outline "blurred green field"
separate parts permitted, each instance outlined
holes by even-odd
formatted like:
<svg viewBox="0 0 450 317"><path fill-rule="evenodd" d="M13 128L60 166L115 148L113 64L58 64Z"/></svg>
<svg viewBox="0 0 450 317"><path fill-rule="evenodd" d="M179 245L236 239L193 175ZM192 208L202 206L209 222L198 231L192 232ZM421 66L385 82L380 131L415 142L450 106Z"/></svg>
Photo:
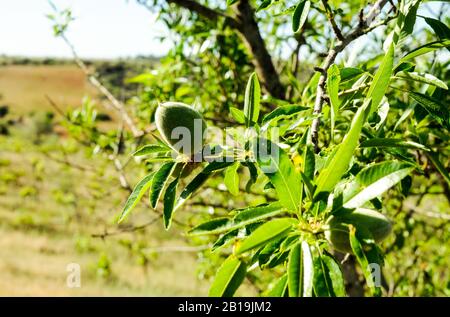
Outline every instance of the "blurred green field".
<svg viewBox="0 0 450 317"><path fill-rule="evenodd" d="M160 221L140 231L109 236L103 239L91 235L121 231L116 224L116 218L127 195L118 189L118 181L110 169L110 162L106 161L99 165L100 157L96 159L97 173L89 169L89 162L74 144L66 144L55 135L49 135L42 144L36 145L28 141L25 134L15 131L15 137L0 136L0 268L2 275L0 282L0 295L143 295L147 296L166 295L204 295L207 289L207 282L196 278L195 253L177 252L175 257L170 246L186 246L178 230L177 234L163 230ZM80 263L82 273L81 288L67 288L66 283L68 263ZM62 148L69 152L73 164L86 167L87 171L76 170L49 158L60 154ZM137 225L146 222L154 217L153 211L141 209L133 222ZM149 253L135 252L139 247L148 246ZM160 249L168 248L168 252L153 253L154 246Z"/></svg>
<svg viewBox="0 0 450 317"><path fill-rule="evenodd" d="M9 113L3 120L11 120L15 122L9 129L9 135L0 135L0 272L0 295L76 296L81 295L163 296L206 295L208 281L197 278L196 252L183 252L186 246L182 230L166 232L160 222L135 232L114 234L133 225L141 225L156 216L153 211L141 207L134 220L118 228L117 216L128 194L121 189L113 165L108 159L100 156L92 158L80 150L78 145L61 134L54 133L55 127L46 117L45 111L54 111L44 96L49 95L62 109L79 106L84 95L96 96L94 90L88 86L85 76L75 66L68 64L55 66L19 65L0 67L0 105L8 105ZM67 273L66 268L69 263L78 263L81 267L81 288L69 288L66 284ZM93 236L107 231L114 235L103 238ZM130 183L134 184L140 176L137 168L134 180L130 175ZM55 130L64 130L57 125Z"/></svg>

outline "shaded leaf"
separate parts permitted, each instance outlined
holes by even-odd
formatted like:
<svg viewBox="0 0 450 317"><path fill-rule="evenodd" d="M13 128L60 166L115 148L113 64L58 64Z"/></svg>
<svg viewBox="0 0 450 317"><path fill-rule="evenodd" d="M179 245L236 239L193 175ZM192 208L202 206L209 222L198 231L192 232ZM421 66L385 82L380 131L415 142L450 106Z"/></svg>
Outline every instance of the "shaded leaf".
<svg viewBox="0 0 450 317"><path fill-rule="evenodd" d="M258 120L260 108L260 96L261 94L260 89L260 85L256 73L252 73L248 81L246 88L244 102L244 113L247 127L251 126L252 124L257 122Z"/></svg>
<svg viewBox="0 0 450 317"><path fill-rule="evenodd" d="M447 128L450 128L450 113L447 105L442 104L437 100L427 95L410 91L408 92L409 96L413 99L425 109L438 123Z"/></svg>
<svg viewBox="0 0 450 317"><path fill-rule="evenodd" d="M450 39L450 29L447 25L440 21L439 20L427 17L423 17L428 25L431 27L440 40Z"/></svg>
<svg viewBox="0 0 450 317"><path fill-rule="evenodd" d="M307 19L310 7L311 4L309 0L301 0L297 5L293 13L292 20L292 28L294 33L296 33L300 30Z"/></svg>
<svg viewBox="0 0 450 317"><path fill-rule="evenodd" d="M165 227L167 230L170 226L174 208L175 204L177 185L178 187L179 178L177 178L171 182L168 186L165 192L164 197L164 201L163 218Z"/></svg>
<svg viewBox="0 0 450 317"><path fill-rule="evenodd" d="M175 163L173 162L168 162L161 166L159 170L155 173L151 186L150 193L150 203L153 208L155 208L158 202L162 192L172 172L175 165Z"/></svg>

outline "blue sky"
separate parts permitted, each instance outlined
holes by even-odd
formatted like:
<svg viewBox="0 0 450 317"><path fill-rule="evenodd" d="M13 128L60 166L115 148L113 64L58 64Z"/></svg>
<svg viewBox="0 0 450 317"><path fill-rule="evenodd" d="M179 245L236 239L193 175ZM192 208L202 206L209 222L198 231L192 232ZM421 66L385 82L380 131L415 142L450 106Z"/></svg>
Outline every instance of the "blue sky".
<svg viewBox="0 0 450 317"><path fill-rule="evenodd" d="M59 9L71 8L76 20L72 22L67 34L81 56L87 58L112 58L142 55L164 56L170 48L170 41L160 42L156 37L169 34L163 24L156 21L156 16L137 4L135 0L53 0ZM27 56L52 57L71 57L71 53L63 41L53 36L51 27L52 23L45 15L53 11L46 0L0 0L0 54ZM437 11L440 4L437 2L428 2L421 10L425 15L432 16L425 8L427 5Z"/></svg>
<svg viewBox="0 0 450 317"><path fill-rule="evenodd" d="M71 8L76 19L71 25L67 34L82 57L97 58L108 58L134 56L140 54L163 56L170 48L170 41L161 43L156 37L166 33L165 26L155 20L155 16L133 0L53 0L59 9ZM46 0L0 0L0 54L30 56L71 57L70 51L61 39L55 38L52 33L51 22L45 15L53 11Z"/></svg>

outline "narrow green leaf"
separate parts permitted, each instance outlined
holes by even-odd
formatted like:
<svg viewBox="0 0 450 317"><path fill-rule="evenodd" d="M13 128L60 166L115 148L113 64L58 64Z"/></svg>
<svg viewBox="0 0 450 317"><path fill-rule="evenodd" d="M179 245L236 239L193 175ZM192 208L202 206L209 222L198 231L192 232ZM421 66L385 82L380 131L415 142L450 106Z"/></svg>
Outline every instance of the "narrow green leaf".
<svg viewBox="0 0 450 317"><path fill-rule="evenodd" d="M375 111L383 98L389 85L389 84L393 69L394 53L394 44L392 43L383 59L382 63L377 71L371 84L367 95L367 99L372 99L371 112Z"/></svg>
<svg viewBox="0 0 450 317"><path fill-rule="evenodd" d="M269 297L284 297L286 293L288 284L288 278L287 274L285 274L280 278L279 278L277 282L267 295Z"/></svg>
<svg viewBox="0 0 450 317"><path fill-rule="evenodd" d="M427 17L423 17L428 25L431 27L440 40L450 39L450 29L447 25L440 21L439 20Z"/></svg>
<svg viewBox="0 0 450 317"><path fill-rule="evenodd" d="M419 93L413 92L408 92L409 96L413 99L425 109L438 123L447 128L450 128L450 113L447 106L441 103L437 100L427 95Z"/></svg>
<svg viewBox="0 0 450 317"><path fill-rule="evenodd" d="M440 161L437 153L433 152L428 152L430 153L426 153L426 154L429 158L433 164L440 173L444 178L450 187L450 175L446 168L445 167Z"/></svg>
<svg viewBox="0 0 450 317"><path fill-rule="evenodd" d="M300 0L300 1L295 8L295 9L292 16L292 28L294 33L298 33L306 21L307 19L310 8L311 2L308 0Z"/></svg>
<svg viewBox="0 0 450 317"><path fill-rule="evenodd" d="M394 161L386 161L388 162L377 163L362 170L356 177L356 181L359 186L359 192L350 199L344 204L344 208L349 208L349 209L361 207L363 205L367 202L377 197L409 175L414 168L411 165Z"/></svg>
<svg viewBox="0 0 450 317"><path fill-rule="evenodd" d="M344 297L347 295L346 292L343 274L339 265L336 261L332 256L327 254L323 254L321 258L327 269L332 285L334 296L340 297Z"/></svg>
<svg viewBox="0 0 450 317"><path fill-rule="evenodd" d="M415 142L402 139L384 138L375 138L364 141L360 145L361 148L370 147L377 147L381 148L385 147L404 148L418 149L426 151L427 151L431 150L429 148L421 144Z"/></svg>
<svg viewBox="0 0 450 317"><path fill-rule="evenodd" d="M227 6L230 6L238 2L240 0L227 0Z"/></svg>
<svg viewBox="0 0 450 317"><path fill-rule="evenodd" d="M281 204L277 202L266 205L262 205L254 207L250 207L242 210L232 219L225 217L213 219L203 223L191 229L188 234L193 235L217 234L238 229L253 223L278 215L285 211Z"/></svg>
<svg viewBox="0 0 450 317"><path fill-rule="evenodd" d="M257 160L258 165L268 178L275 188L280 202L290 211L298 211L301 197L301 181L299 173L295 169L294 165L286 153L277 145L269 140L258 138L253 144L253 152Z"/></svg>
<svg viewBox="0 0 450 317"><path fill-rule="evenodd" d="M298 105L285 105L287 106L282 106L277 108L263 117L262 122L263 123L265 123L274 120L272 119L277 119L291 116L302 111L308 110L309 108Z"/></svg>
<svg viewBox="0 0 450 317"><path fill-rule="evenodd" d="M374 285L370 267L369 266L369 262L367 258L363 247L361 243L356 235L356 228L350 225L349 235L350 243L352 249L358 261L361 266L363 272L367 283L372 293L372 295L377 296L381 295L381 288Z"/></svg>
<svg viewBox="0 0 450 317"><path fill-rule="evenodd" d="M163 218L165 227L167 230L170 226L174 208L175 204L177 185L178 187L179 178L177 178L169 184L165 192L164 197L164 203Z"/></svg>
<svg viewBox="0 0 450 317"><path fill-rule="evenodd" d="M304 161L304 165L303 172L310 180L314 180L315 168L315 156L313 148L310 144L305 145Z"/></svg>
<svg viewBox="0 0 450 317"><path fill-rule="evenodd" d="M241 261L237 258L232 255L227 258L219 268L217 272L208 294L211 297L232 297L235 292L238 288L244 279L246 274L246 267L245 263Z"/></svg>
<svg viewBox="0 0 450 317"><path fill-rule="evenodd" d="M256 12L260 12L259 11L267 8L271 6L272 2L272 0L263 0L256 10Z"/></svg>
<svg viewBox="0 0 450 317"><path fill-rule="evenodd" d="M355 149L357 147L362 127L366 119L369 101L367 101L363 106L359 108L354 117L349 131L342 142L338 147L330 162L327 165L321 172L318 177L316 182L317 186L315 193L315 197L322 192L329 192L334 189L335 185L339 182L341 178L347 170Z"/></svg>
<svg viewBox="0 0 450 317"><path fill-rule="evenodd" d="M358 76L364 73L364 72L362 69L353 67L345 67L341 69L340 70L340 79L341 83L347 82L348 81L360 77Z"/></svg>
<svg viewBox="0 0 450 317"><path fill-rule="evenodd" d="M334 297L334 293L332 285L332 281L329 274L328 268L325 264L320 255L313 258L314 275L313 284L314 293L316 297Z"/></svg>
<svg viewBox="0 0 450 317"><path fill-rule="evenodd" d="M247 127L251 126L252 124L257 122L258 120L260 108L260 96L261 94L260 89L260 85L256 73L252 73L249 79L246 87L244 103L244 113L246 121Z"/></svg>
<svg viewBox="0 0 450 317"><path fill-rule="evenodd" d="M412 34L416 20L417 12L418 8L420 4L421 0L410 0L408 1L402 1L400 4L399 16L397 19L397 24L396 31L394 35L394 42L399 44L403 44L404 40L410 35ZM397 33L400 31L400 34Z"/></svg>
<svg viewBox="0 0 450 317"><path fill-rule="evenodd" d="M245 116L243 111L239 109L234 107L230 107L230 112L233 117L238 123L243 124L245 123Z"/></svg>
<svg viewBox="0 0 450 317"><path fill-rule="evenodd" d="M205 181L209 178L210 174L214 172L225 168L234 163L232 162L210 162L199 174L194 177L188 185L184 188L179 197L175 206L175 210L179 208L197 189L203 185Z"/></svg>
<svg viewBox="0 0 450 317"><path fill-rule="evenodd" d="M123 221L128 214L136 205L140 200L145 193L150 187L155 173L151 173L143 178L136 186L130 195L122 211L121 215L119 219L119 223Z"/></svg>
<svg viewBox="0 0 450 317"><path fill-rule="evenodd" d="M131 155L136 156L141 156L150 154L155 153L159 153L166 152L170 151L170 148L167 147L162 145L156 144L150 144L142 147L136 151Z"/></svg>
<svg viewBox="0 0 450 317"><path fill-rule="evenodd" d="M297 243L291 250L289 254L287 271L288 279L288 288L290 297L312 297L313 281L313 261L309 245L304 240L300 243Z"/></svg>
<svg viewBox="0 0 450 317"><path fill-rule="evenodd" d="M446 39L446 40L431 42L417 48L413 50L408 53L401 59L399 63L401 63L411 59L422 55L442 48L449 47L450 45L450 39Z"/></svg>
<svg viewBox="0 0 450 317"><path fill-rule="evenodd" d="M413 81L417 82L424 83L438 87L448 90L448 86L442 81L434 76L430 74L422 74L415 72L406 72L399 74L393 78L398 78L409 81Z"/></svg>
<svg viewBox="0 0 450 317"><path fill-rule="evenodd" d="M279 238L288 234L292 227L295 219L289 218L281 218L272 220L264 224L259 227L249 236L242 242L236 251L237 256L238 255L253 249L264 245L270 241L274 239Z"/></svg>
<svg viewBox="0 0 450 317"><path fill-rule="evenodd" d="M327 83L327 89L330 100L331 106L331 139L334 140L334 132L335 122L339 112L340 101L338 96L340 81L340 71L337 65L333 64L328 70Z"/></svg>
<svg viewBox="0 0 450 317"><path fill-rule="evenodd" d="M232 195L237 196L239 193L239 176L237 172L238 169L241 163L237 162L232 165L226 169L224 178L224 182L229 191Z"/></svg>
<svg viewBox="0 0 450 317"><path fill-rule="evenodd" d="M252 162L248 162L248 161L243 164L244 165L248 168L250 176L250 177L246 185L246 190L248 193L251 189L251 186L257 181L258 175L258 171L255 164Z"/></svg>
<svg viewBox="0 0 450 317"><path fill-rule="evenodd" d="M155 173L151 186L150 193L150 203L153 208L156 208L156 206L158 202L162 192L172 172L175 165L175 163L173 162L169 162L161 166L159 170Z"/></svg>

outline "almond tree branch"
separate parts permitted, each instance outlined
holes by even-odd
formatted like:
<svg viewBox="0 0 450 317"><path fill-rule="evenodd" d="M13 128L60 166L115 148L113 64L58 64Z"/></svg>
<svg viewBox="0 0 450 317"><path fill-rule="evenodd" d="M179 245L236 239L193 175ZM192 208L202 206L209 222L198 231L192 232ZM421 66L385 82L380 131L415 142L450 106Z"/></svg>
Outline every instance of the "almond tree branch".
<svg viewBox="0 0 450 317"><path fill-rule="evenodd" d="M137 128L134 122L127 112L123 103L118 100L100 81L98 78L91 73L86 65L83 61L79 56L74 46L67 37L63 31L58 35L66 44L69 48L76 63L79 67L85 74L87 76L89 81L101 94L105 96L112 106L120 115L125 124L126 124L132 133L134 137L138 137L144 134L144 132ZM49 4L51 5L55 12L59 12L57 8L53 2L49 0Z"/></svg>
<svg viewBox="0 0 450 317"><path fill-rule="evenodd" d="M285 87L282 85L279 74L274 65L272 58L267 49L264 40L261 35L255 16L254 10L248 0L241 0L232 7L235 15L231 16L221 11L212 9L194 0L165 0L168 2L196 13L209 20L216 21L220 18L224 18L227 25L237 31L249 51L253 56L255 69L262 83L269 93L274 97L281 99L285 99ZM148 4L146 0L136 0L150 11L153 8Z"/></svg>
<svg viewBox="0 0 450 317"><path fill-rule="evenodd" d="M378 0L370 10L368 14L364 16L361 10L358 26L343 37L343 39L338 42L335 47L330 49L320 69L321 75L318 82L315 101L313 110L313 114L317 116L312 122L311 131L311 137L315 152L318 153L320 149L318 145L318 136L320 121L320 116L325 98L325 85L327 77L327 72L329 68L334 62L338 54L344 50L349 44L359 37L372 31L374 27L371 23L388 1L389 0ZM392 19L388 18L381 23L376 23L376 27L387 24Z"/></svg>
<svg viewBox="0 0 450 317"><path fill-rule="evenodd" d="M328 0L322 0L322 4L324 5L326 13L327 18L329 21L332 27L333 31L338 39L338 40L343 41L344 39L343 35L340 29L337 25L335 20L333 11L332 10L328 3Z"/></svg>

